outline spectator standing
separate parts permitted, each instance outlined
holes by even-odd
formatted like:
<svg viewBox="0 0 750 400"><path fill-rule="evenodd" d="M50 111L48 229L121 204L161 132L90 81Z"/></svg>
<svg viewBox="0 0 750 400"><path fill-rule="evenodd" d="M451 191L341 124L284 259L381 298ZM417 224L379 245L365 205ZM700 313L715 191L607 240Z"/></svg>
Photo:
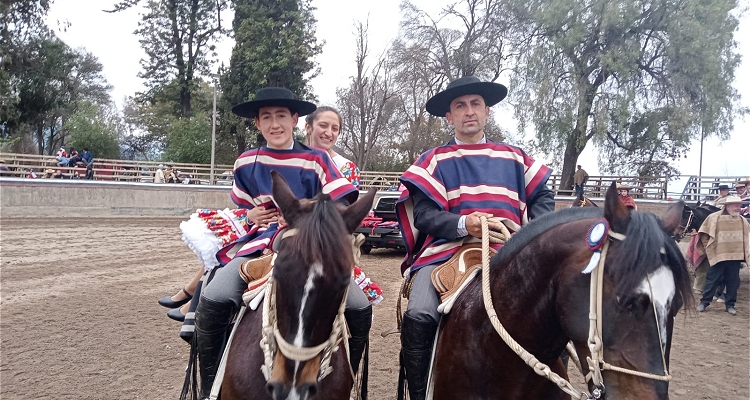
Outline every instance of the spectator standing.
<svg viewBox="0 0 750 400"><path fill-rule="evenodd" d="M161 184L165 183L165 177L162 164L159 164L155 173L154 178L154 183L157 184Z"/></svg>
<svg viewBox="0 0 750 400"><path fill-rule="evenodd" d="M726 298L725 303L726 311L731 315L736 315L735 304L740 281L739 274L741 263L750 260L750 223L744 218L739 215L742 201L738 196L727 196L724 200L722 210L709 215L701 226L698 232L699 237L698 250L708 258L709 265L702 297L697 309L698 312L703 312L710 304L722 279L726 285Z"/></svg>
<svg viewBox="0 0 750 400"><path fill-rule="evenodd" d="M585 170L583 170L581 165L577 165L577 170L574 175L574 188L576 196L582 196L584 192L584 186L588 180L589 176Z"/></svg>
<svg viewBox="0 0 750 400"><path fill-rule="evenodd" d="M0 160L0 174L1 176L3 172L9 172L10 170L5 164L5 160Z"/></svg>

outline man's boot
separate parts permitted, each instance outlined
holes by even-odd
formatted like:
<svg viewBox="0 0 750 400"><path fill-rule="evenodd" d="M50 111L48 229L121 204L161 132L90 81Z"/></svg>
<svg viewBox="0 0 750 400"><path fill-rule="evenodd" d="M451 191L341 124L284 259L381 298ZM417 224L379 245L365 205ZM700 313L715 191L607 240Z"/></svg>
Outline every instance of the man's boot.
<svg viewBox="0 0 750 400"><path fill-rule="evenodd" d="M199 368L201 382L199 398L203 399L209 397L221 358L225 341L227 328L234 310L231 304L223 304L207 298L201 298L196 311L195 328L194 332L198 350Z"/></svg>
<svg viewBox="0 0 750 400"><path fill-rule="evenodd" d="M357 374L360 362L364 351L369 339L369 333L372 322L372 304L360 309L352 310L345 310L344 314L351 336L348 341L350 353L350 361L352 369L355 375Z"/></svg>
<svg viewBox="0 0 750 400"><path fill-rule="evenodd" d="M404 314L401 331L402 351L402 356L408 388L409 396L410 400L424 400L426 395L427 384L434 340L438 324L419 322Z"/></svg>

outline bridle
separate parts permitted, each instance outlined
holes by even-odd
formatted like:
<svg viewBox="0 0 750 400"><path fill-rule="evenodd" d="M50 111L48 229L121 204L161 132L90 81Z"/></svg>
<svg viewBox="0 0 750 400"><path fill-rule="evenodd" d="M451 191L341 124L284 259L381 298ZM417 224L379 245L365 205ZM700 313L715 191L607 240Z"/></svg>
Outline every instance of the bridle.
<svg viewBox="0 0 750 400"><path fill-rule="evenodd" d="M333 323L331 333L326 341L318 345L309 347L297 346L286 341L278 328L278 320L276 310L276 283L272 276L269 281L265 295L262 314L262 331L260 345L264 355L264 365L260 367L266 381L270 380L273 371L275 355L278 349L287 360L303 362L311 360L321 354L320 360L318 380L322 380L334 370L331 363L333 353L337 351L342 341L344 343L345 351L349 353L348 340L343 340L347 334L347 329L344 314L348 288L346 288L336 316ZM297 233L295 229L289 229L283 233L282 239L292 236Z"/></svg>
<svg viewBox="0 0 750 400"><path fill-rule="evenodd" d="M604 361L603 357L602 322L602 305L604 266L609 245L612 240L624 241L627 236L610 230L607 224L605 238L597 261L592 255L592 262L596 262L596 267L591 271L590 296L589 327L588 344L590 356L586 358L589 371L586 375L586 381L594 386L591 393L575 389L569 381L561 377L525 349L511 337L500 321L494 308L491 296L491 290L489 274L490 246L491 238L493 243L504 243L510 236L499 238L496 232L490 232L487 217L480 217L482 225L482 287L484 305L491 324L503 341L539 375L545 377L554 383L562 390L573 398L583 400L600 400L605 398L605 389L602 376L602 369L662 381L667 381L671 380L666 364L664 346L661 340L661 330L659 323L650 280L647 276L659 341L664 371L664 375L657 375L615 366Z"/></svg>
<svg viewBox="0 0 750 400"><path fill-rule="evenodd" d="M678 225L677 229L681 229L681 233L676 235L673 235L672 238L677 241L679 241L684 238L687 232L688 227L690 227L693 219L694 217L694 210L690 208L687 208L690 210L687 221L685 225Z"/></svg>

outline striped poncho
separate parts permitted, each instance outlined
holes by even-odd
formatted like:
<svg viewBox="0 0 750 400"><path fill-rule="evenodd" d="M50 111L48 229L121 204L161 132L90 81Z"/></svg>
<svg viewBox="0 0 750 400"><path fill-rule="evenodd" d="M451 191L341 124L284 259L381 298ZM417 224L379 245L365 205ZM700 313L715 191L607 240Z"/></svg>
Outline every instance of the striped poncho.
<svg viewBox="0 0 750 400"><path fill-rule="evenodd" d="M476 211L489 213L504 220L512 233L528 222L527 200L543 187L552 171L547 166L527 155L519 148L502 143L458 144L452 141L447 144L424 153L400 178L407 188L420 190L443 210L454 214L467 215ZM443 262L451 257L463 244L480 241L471 236L450 241L419 232L414 224L413 201L408 191L403 191L397 206L397 217L408 251L401 268L403 274L415 271L424 266Z"/></svg>
<svg viewBox="0 0 750 400"><path fill-rule="evenodd" d="M276 208L272 195L271 169L279 172L286 180L295 196L300 199L310 199L322 192L328 194L334 199L346 197L352 202L358 195L358 191L340 172L327 153L306 146L295 141L292 150L277 150L266 147L250 150L242 154L236 161L234 167L234 182L231 195L232 199L239 207L251 209L255 207ZM278 229L278 224L272 224L267 228L261 228L256 225L249 226L247 234L220 250L216 257L222 266L237 256L247 256L267 248Z"/></svg>

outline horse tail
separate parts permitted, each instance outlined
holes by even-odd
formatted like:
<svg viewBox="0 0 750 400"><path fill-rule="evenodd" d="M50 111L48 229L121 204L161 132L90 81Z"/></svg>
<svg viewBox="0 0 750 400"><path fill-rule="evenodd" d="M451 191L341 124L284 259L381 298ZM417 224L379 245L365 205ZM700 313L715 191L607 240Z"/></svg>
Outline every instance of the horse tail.
<svg viewBox="0 0 750 400"><path fill-rule="evenodd" d="M405 400L406 387L407 383L406 379L405 368L403 358L403 352L399 352L399 371L397 387L397 400Z"/></svg>
<svg viewBox="0 0 750 400"><path fill-rule="evenodd" d="M190 353L188 361L188 365L186 369L184 382L183 385L179 400L198 400L198 388L197 365L197 360L198 356L197 347L195 339L195 335L194 334L190 344Z"/></svg>

